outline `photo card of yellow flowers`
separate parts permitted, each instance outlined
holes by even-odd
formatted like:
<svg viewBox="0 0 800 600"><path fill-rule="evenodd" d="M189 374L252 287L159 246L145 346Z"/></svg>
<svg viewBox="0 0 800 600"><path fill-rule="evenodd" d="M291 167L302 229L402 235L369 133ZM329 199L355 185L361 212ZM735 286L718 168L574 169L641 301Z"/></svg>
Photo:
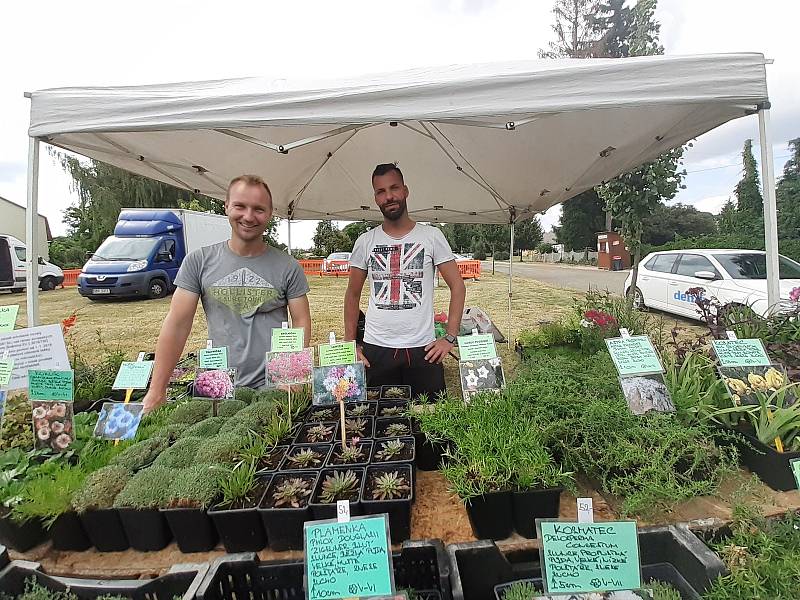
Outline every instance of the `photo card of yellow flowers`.
<svg viewBox="0 0 800 600"><path fill-rule="evenodd" d="M734 367L718 367L719 372L734 405L760 405L759 395L763 395L769 404L786 407L794 404L797 399L797 389L789 380L784 366L780 364L773 364L769 365Z"/></svg>

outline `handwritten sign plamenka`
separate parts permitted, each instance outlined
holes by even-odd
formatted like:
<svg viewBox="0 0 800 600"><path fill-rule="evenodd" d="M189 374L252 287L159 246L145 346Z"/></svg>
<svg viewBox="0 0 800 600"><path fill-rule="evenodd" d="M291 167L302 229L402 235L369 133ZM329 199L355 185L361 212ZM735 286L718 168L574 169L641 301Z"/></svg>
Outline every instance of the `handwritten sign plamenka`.
<svg viewBox="0 0 800 600"><path fill-rule="evenodd" d="M222 369L228 369L228 362L227 347L222 346L220 347L215 347L199 350L199 368Z"/></svg>
<svg viewBox="0 0 800 600"><path fill-rule="evenodd" d="M72 370L30 370L28 374L29 386L29 398L32 400L48 400L73 401L74 373Z"/></svg>
<svg viewBox="0 0 800 600"><path fill-rule="evenodd" d="M491 359L497 357L495 342L493 334L481 334L465 336L458 336L458 341L460 360L472 360Z"/></svg>
<svg viewBox="0 0 800 600"><path fill-rule="evenodd" d="M612 359L620 375L633 375L659 373L664 371L657 353L648 336L632 336L631 337L611 338L605 340Z"/></svg>
<svg viewBox="0 0 800 600"><path fill-rule="evenodd" d="M305 332L303 328L272 328L271 347L270 352L295 352L304 350L304 336Z"/></svg>
<svg viewBox="0 0 800 600"><path fill-rule="evenodd" d="M536 523L541 544L543 576L545 591L554 594L566 594L599 591L629 590L641 588L641 572L636 521L626 521L591 523L581 523L537 520Z"/></svg>
<svg viewBox="0 0 800 600"><path fill-rule="evenodd" d="M326 600L337 598L388 596L394 594L394 583L386 515L365 517L354 517L348 522L324 521L308 522L304 525L307 589L307 600Z"/></svg>
<svg viewBox="0 0 800 600"><path fill-rule="evenodd" d="M760 339L727 339L725 340L713 340L712 345L715 353L719 361L720 366L727 367L762 366L769 366L771 362Z"/></svg>
<svg viewBox="0 0 800 600"><path fill-rule="evenodd" d="M325 344L319 345L319 366L329 366L353 363L356 361L356 349L354 340L346 342L340 342L332 344Z"/></svg>
<svg viewBox="0 0 800 600"><path fill-rule="evenodd" d="M152 371L153 365L153 361L139 361L135 362L125 362L121 363L120 368L113 384L112 389L118 390L137 389L147 389Z"/></svg>
<svg viewBox="0 0 800 600"><path fill-rule="evenodd" d="M11 357L6 359L0 359L0 387L5 387L9 384L13 371L14 361Z"/></svg>
<svg viewBox="0 0 800 600"><path fill-rule="evenodd" d="M19 308L19 305L8 305L6 306L0 306L0 333L14 330L15 325Z"/></svg>
<svg viewBox="0 0 800 600"><path fill-rule="evenodd" d="M8 351L8 357L14 360L13 372L8 387L9 391L28 387L28 369L41 369L66 370L71 368L60 323L30 328L19 329L5 333L0 333L0 357Z"/></svg>

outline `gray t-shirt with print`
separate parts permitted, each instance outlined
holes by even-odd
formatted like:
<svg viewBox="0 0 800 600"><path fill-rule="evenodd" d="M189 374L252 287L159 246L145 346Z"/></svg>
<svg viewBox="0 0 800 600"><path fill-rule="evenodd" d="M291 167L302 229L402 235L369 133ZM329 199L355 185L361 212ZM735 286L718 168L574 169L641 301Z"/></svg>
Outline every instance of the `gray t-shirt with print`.
<svg viewBox="0 0 800 600"><path fill-rule="evenodd" d="M251 257L240 256L231 251L226 241L195 250L186 256L175 280L176 286L200 295L208 324L209 337L215 346L227 346L229 367L237 368L236 385L257 388L265 385L265 354L271 348L271 329L280 327L288 318L287 301L308 294L309 286L301 265L294 258L270 246L261 256Z"/></svg>

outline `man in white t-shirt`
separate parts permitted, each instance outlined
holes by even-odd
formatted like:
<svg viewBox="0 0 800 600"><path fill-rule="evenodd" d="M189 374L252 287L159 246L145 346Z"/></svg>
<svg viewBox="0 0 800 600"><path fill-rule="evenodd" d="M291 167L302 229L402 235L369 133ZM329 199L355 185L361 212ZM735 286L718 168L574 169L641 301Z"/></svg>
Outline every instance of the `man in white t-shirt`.
<svg viewBox="0 0 800 600"><path fill-rule="evenodd" d="M375 200L384 217L383 224L364 233L356 240L350 260L350 277L344 304L345 336L347 340L355 340L361 293L365 281L369 279L369 305L367 310L363 345L358 348L359 357L367 366L367 386L410 384L413 398L425 393L430 401L446 389L442 362L455 344L465 300L465 286L448 243L439 228L417 223L409 217L406 202L409 192L399 168L393 164L381 164L375 168L372 177ZM436 341L434 331L434 280L437 267L450 290L449 317L446 336Z"/></svg>

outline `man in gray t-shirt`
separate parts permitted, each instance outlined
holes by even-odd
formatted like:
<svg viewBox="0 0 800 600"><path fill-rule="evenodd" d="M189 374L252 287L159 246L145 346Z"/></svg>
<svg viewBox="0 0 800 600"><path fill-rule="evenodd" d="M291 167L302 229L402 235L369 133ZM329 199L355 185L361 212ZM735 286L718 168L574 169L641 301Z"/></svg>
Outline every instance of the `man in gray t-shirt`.
<svg viewBox="0 0 800 600"><path fill-rule="evenodd" d="M229 366L237 368L237 385L257 388L263 386L265 379L265 353L270 350L272 328L278 328L291 314L292 326L305 328L305 345L310 344L311 320L307 295L309 287L301 266L294 258L267 245L262 238L272 215L272 197L267 185L259 176L243 175L230 182L226 196L225 207L231 226L231 237L229 241L202 248L187 255L175 280L176 290L162 327L156 347L156 358L150 387L143 401L148 412L166 401L166 390L170 375L182 353L191 330L198 302L202 300L208 323L209 337L215 346L227 346Z"/></svg>

